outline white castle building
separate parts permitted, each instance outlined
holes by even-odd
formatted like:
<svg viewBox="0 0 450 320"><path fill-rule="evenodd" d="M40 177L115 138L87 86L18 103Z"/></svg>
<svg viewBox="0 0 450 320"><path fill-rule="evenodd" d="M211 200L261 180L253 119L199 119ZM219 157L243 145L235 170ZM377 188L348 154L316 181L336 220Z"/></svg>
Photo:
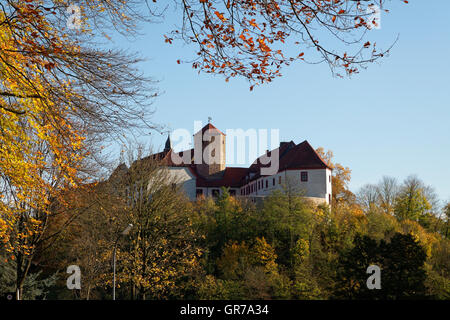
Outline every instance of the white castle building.
<svg viewBox="0 0 450 320"><path fill-rule="evenodd" d="M280 143L279 147L256 159L250 167L226 167L226 135L210 123L209 123L194 135L194 148L177 153L173 151L170 139L168 137L164 150L148 157L161 162L161 164L167 166L170 173L181 184L184 191L191 200L204 196L216 197L221 194L223 186L227 189L231 195L239 197L248 197L255 199L269 195L275 190L286 188L287 185L297 191L303 196L312 200L317 203L323 203L330 204L332 195L331 170L306 140L296 145L293 141ZM268 164L267 159L277 162L275 170L266 170L273 164ZM272 171L269 175L266 171Z"/></svg>

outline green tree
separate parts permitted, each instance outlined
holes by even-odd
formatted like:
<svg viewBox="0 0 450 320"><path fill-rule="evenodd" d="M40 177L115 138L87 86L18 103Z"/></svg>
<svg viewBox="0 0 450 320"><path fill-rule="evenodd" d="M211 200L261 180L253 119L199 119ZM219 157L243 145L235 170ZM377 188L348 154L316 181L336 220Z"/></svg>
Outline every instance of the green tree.
<svg viewBox="0 0 450 320"><path fill-rule="evenodd" d="M316 278L316 274L314 272L314 265L311 256L309 243L303 239L299 239L292 253L294 261L293 268L294 278L292 288L292 296L296 299L307 300L318 299L322 298L322 291Z"/></svg>
<svg viewBox="0 0 450 320"><path fill-rule="evenodd" d="M298 239L306 239L310 241L311 232L315 223L316 223L312 208L305 200L300 192L291 188L288 184L281 190L277 190L265 199L261 210L258 214L260 215L259 223L262 228L261 235L267 238L269 242L273 243L277 251L281 263L291 265L293 262L291 253Z"/></svg>
<svg viewBox="0 0 450 320"><path fill-rule="evenodd" d="M51 287L55 285L57 278L57 272L48 277L44 277L42 271L30 272L24 281L21 299L28 300L45 299L50 290ZM3 297L7 294L14 293L16 289L16 272L17 268L15 260L8 260L10 261L0 263L0 297ZM0 259L5 260L1 255Z"/></svg>
<svg viewBox="0 0 450 320"><path fill-rule="evenodd" d="M445 220L444 233L446 238L449 238L450 234L449 235L450 217L450 201L444 208Z"/></svg>
<svg viewBox="0 0 450 320"><path fill-rule="evenodd" d="M367 236L356 236L354 248L342 254L339 260L339 268L336 281L335 297L343 299L411 299L424 298L426 294L425 282L426 278L426 273L424 265L426 260L426 255L425 251L417 241L410 235L403 235L397 232L389 242L382 240L379 242ZM378 265L381 269L381 289L368 289L366 283L369 276L366 272L369 265Z"/></svg>
<svg viewBox="0 0 450 320"><path fill-rule="evenodd" d="M418 178L414 176L409 176L405 181L396 199L395 207L394 211L397 218L400 220L408 219L419 222L425 222L426 219L432 208L431 204L428 200L425 193L425 188L422 182Z"/></svg>

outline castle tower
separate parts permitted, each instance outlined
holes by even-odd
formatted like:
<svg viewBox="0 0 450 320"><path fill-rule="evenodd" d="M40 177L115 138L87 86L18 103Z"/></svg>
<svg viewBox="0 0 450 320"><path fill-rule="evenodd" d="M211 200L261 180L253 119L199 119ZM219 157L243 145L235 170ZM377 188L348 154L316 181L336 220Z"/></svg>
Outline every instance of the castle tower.
<svg viewBox="0 0 450 320"><path fill-rule="evenodd" d="M172 149L172 145L170 137L170 135L169 133L165 144L164 152L168 152Z"/></svg>
<svg viewBox="0 0 450 320"><path fill-rule="evenodd" d="M210 123L209 123L194 135L194 160L197 165L197 170L200 175L204 177L210 176L225 170L226 164L226 135L223 133Z"/></svg>

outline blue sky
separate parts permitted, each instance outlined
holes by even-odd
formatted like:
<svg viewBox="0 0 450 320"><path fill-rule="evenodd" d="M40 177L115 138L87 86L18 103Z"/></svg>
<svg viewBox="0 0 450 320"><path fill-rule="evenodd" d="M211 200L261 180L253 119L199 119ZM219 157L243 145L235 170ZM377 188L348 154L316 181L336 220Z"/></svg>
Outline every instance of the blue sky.
<svg viewBox="0 0 450 320"><path fill-rule="evenodd" d="M394 176L401 180L411 174L416 174L428 184L433 185L442 200L450 200L450 82L448 78L450 69L450 28L449 24L450 1L439 0L427 1L410 1L407 5L395 0L387 3L392 12L382 15L381 29L372 31L370 38L384 44L392 43L399 34L399 40L388 57L349 79L332 78L327 65L311 65L297 63L283 70L284 76L267 85L257 87L250 93L248 83L243 80L232 80L227 84L222 77L196 73L189 64L179 66L175 61L192 58L193 49L180 44L168 45L164 43L163 34L168 34L179 17L168 11L166 23L143 25L142 35L133 41L117 38L114 46L138 52L148 60L140 65L145 74L159 80L158 88L164 93L153 103L156 110L153 120L158 123L169 125L172 129L183 128L193 131L193 122L198 119L206 123L209 116L213 117L213 124L220 129L235 128L276 128L280 129L280 141L293 140L297 143L307 139L315 148L321 146L334 152L336 161L352 169L351 189L355 191L365 183L375 183L384 175ZM165 138L158 134L140 138L158 149L164 144Z"/></svg>

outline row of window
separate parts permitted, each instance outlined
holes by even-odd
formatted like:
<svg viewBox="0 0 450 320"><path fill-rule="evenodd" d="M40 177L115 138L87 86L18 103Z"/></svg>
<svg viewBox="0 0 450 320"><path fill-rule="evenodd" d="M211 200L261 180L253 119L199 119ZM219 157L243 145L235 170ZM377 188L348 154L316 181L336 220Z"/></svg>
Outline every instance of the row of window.
<svg viewBox="0 0 450 320"><path fill-rule="evenodd" d="M240 190L240 195L248 195L262 189L268 189L270 182L270 178L264 180L260 180L253 183ZM309 177L307 171L302 171L300 174L300 182L308 182ZM212 196L217 198L220 194L220 189L212 189ZM200 189L196 189L196 196L199 197L203 196L203 189L198 188ZM236 190L229 190L231 196L236 196ZM272 178L271 185L276 186L276 178ZM282 176L278 176L278 184L282 184ZM331 183L331 176L328 177Z"/></svg>
<svg viewBox="0 0 450 320"><path fill-rule="evenodd" d="M211 193L213 197L218 197L220 194L220 189L213 189L212 188ZM196 190L196 197L198 198L203 196L204 195L203 190L204 189L198 188ZM231 189L230 188L229 193L231 196L235 196L236 194L236 190Z"/></svg>
<svg viewBox="0 0 450 320"><path fill-rule="evenodd" d="M257 191L257 190L266 189L269 187L269 182L270 178L265 180L260 180L252 184L245 187L245 188L241 189L241 195L248 195ZM305 172L301 172L300 177L301 182L307 182L308 180L308 172L304 171ZM282 176L278 176L278 184L282 184ZM272 178L272 186L275 186L276 182L276 178Z"/></svg>

